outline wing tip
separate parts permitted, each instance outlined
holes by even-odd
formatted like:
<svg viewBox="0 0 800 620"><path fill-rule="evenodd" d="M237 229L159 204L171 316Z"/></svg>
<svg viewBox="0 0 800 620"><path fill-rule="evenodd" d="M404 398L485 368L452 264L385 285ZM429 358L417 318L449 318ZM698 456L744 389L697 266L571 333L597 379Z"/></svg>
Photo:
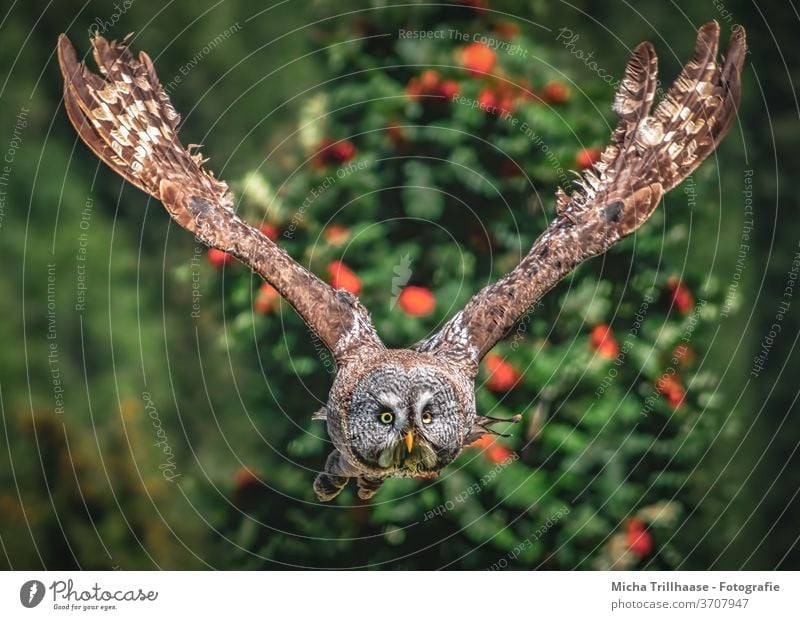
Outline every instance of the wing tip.
<svg viewBox="0 0 800 620"><path fill-rule="evenodd" d="M728 48L726 52L726 61L731 58L740 68L743 63L744 56L747 50L747 40L746 31L744 27L738 24L732 31L729 39Z"/></svg>
<svg viewBox="0 0 800 620"><path fill-rule="evenodd" d="M720 30L720 26L716 20L711 20L701 26L698 30L695 46L694 57L695 61L709 57L713 61L718 53L718 49Z"/></svg>
<svg viewBox="0 0 800 620"><path fill-rule="evenodd" d="M640 55L655 56L655 48L653 44L649 41L643 41L636 46L633 51L633 55Z"/></svg>
<svg viewBox="0 0 800 620"><path fill-rule="evenodd" d="M657 62L657 56L655 46L649 41L643 41L634 48L629 65L632 62L638 62L644 70L651 68L654 63Z"/></svg>
<svg viewBox="0 0 800 620"><path fill-rule="evenodd" d="M57 53L60 68L66 82L70 82L73 78L78 67L77 53L69 38L65 33L61 33L58 38L57 47Z"/></svg>
<svg viewBox="0 0 800 620"><path fill-rule="evenodd" d="M705 36L711 35L718 36L720 31L720 26L716 19L712 19L701 26L698 30L698 34L701 34Z"/></svg>
<svg viewBox="0 0 800 620"><path fill-rule="evenodd" d="M655 47L647 40L636 45L629 59L622 78L619 83L612 108L618 117L629 120L644 118L649 111L655 93L657 69L657 58Z"/></svg>
<svg viewBox="0 0 800 620"><path fill-rule="evenodd" d="M738 109L741 91L741 74L747 49L747 41L745 28L740 25L733 29L725 55L724 62L721 71L721 78L733 102L733 106Z"/></svg>
<svg viewBox="0 0 800 620"><path fill-rule="evenodd" d="M729 44L728 54L730 55L731 51L738 51L739 48L746 46L746 30L741 24L736 24L732 29ZM718 22L714 18L701 26L698 30L698 41L712 38L718 38L720 34L720 27Z"/></svg>

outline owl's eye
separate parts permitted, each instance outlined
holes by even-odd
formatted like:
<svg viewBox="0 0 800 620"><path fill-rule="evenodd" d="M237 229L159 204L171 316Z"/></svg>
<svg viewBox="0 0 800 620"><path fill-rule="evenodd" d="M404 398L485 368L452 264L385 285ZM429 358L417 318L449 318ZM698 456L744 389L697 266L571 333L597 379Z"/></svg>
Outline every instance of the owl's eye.
<svg viewBox="0 0 800 620"><path fill-rule="evenodd" d="M379 418L382 423L387 425L392 423L394 418L394 414L388 411L385 411L380 414Z"/></svg>
<svg viewBox="0 0 800 620"><path fill-rule="evenodd" d="M421 420L424 424L429 424L433 421L433 416L431 412L426 410L422 413Z"/></svg>

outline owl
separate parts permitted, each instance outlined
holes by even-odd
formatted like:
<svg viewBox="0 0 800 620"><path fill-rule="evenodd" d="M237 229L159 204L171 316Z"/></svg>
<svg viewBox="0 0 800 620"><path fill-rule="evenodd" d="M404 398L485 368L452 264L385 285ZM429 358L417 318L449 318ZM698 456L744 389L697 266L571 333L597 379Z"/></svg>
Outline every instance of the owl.
<svg viewBox="0 0 800 620"><path fill-rule="evenodd" d="M459 455L464 446L487 434L496 434L493 425L504 421L477 413L473 386L481 359L547 291L580 263L602 253L643 224L655 210L663 194L685 179L712 152L731 126L740 98L740 76L746 49L744 28L734 30L724 60L717 61L719 28L715 21L700 27L693 57L654 110L657 62L653 46L645 42L636 47L619 84L613 107L619 120L597 164L583 172L574 192L557 191L555 217L515 268L498 281L483 288L435 334L405 349L388 349L380 339L364 306L350 292L335 290L289 256L282 248L237 216L229 187L204 166L205 161L194 145L183 146L175 133L180 120L157 76L150 57L142 51L136 59L125 44L94 36L91 41L100 76L80 61L65 34L59 38L58 55L64 82L64 107L78 135L95 154L126 180L161 201L171 217L204 244L232 254L275 287L331 352L338 368L325 407L313 416L325 421L334 448L312 486L320 501L330 501L354 478L360 498L370 499L385 480L395 477L433 478Z"/></svg>

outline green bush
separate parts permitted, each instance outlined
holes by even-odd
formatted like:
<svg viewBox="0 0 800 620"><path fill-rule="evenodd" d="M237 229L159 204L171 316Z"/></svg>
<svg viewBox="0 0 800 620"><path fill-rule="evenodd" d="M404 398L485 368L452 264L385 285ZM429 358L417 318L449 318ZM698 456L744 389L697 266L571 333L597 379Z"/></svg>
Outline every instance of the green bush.
<svg viewBox="0 0 800 620"><path fill-rule="evenodd" d="M517 568L657 568L711 564L731 537L741 544L726 566L769 564L747 555L760 548L779 562L796 537L793 529L772 527L796 485L784 481L763 504L741 492L773 431L793 450L782 420L756 415L759 433L737 424L736 412L722 412L717 380L707 356L721 317L723 292L707 268L729 276L739 238L738 210L721 224L716 173L710 161L670 195L649 223L611 252L582 266L534 307L488 357L478 378L478 411L499 417L523 414L510 437L470 448L435 481L390 480L370 503L359 502L350 487L331 505L317 503L311 485L330 448L323 424L310 419L326 398L333 373L332 359L293 312L239 264L218 271L152 201L114 176L80 145L59 104L61 83L51 52L68 14L79 15L69 32L79 50L87 51L85 26L114 8L76 3L48 12L19 4L5 24L10 82L4 98L7 131L22 108L31 109L9 187L1 250L11 266L3 282L2 411L6 455L0 465L0 541L4 566L19 568L236 568L327 567L512 569ZM136 2L109 37L137 31L134 47L150 52L165 83L226 27L248 24L208 55L170 95L184 116L183 141L206 143L211 167L234 184L244 217L269 231L293 257L338 285L356 288L388 345L405 347L434 331L483 286L511 269L554 215L555 187L570 188L572 173L603 147L614 123L611 85L556 39L559 25L581 19L575 11L543 2L491 3L520 18L455 6L383 8L384 3L281 5L251 21L253 5L229 0L207 13L192 4L171 3L155 21L147 6ZM54 411L53 364L48 360L48 268L57 264L58 373L65 388L64 407ZM699 467L721 430L752 436L738 469ZM75 311L76 255L83 211L91 204L87 308ZM630 19L630 9L595 4L599 20L629 45L637 42L644 23ZM664 17L664 3L652 3L647 14L667 42L690 46L684 21ZM158 432L164 428L180 477L166 480ZM703 233L719 228L721 254L701 261ZM773 230L764 225L750 255L770 256ZM594 51L611 75L622 75L622 58ZM603 30L588 21L580 43L587 51ZM739 193L739 170L727 165L726 196ZM766 387L739 406L750 412L767 403ZM732 377L745 376L752 362L744 345ZM774 291L783 285L786 270L779 259L773 268ZM758 515L744 532L737 515L748 508ZM400 30L447 33L438 37L408 38ZM764 532L780 533L785 545L763 544ZM753 290L761 286L759 265L750 265ZM775 481L787 464L771 454ZM202 294L200 317L192 316L195 289ZM323 12L359 10L328 22ZM491 69L492 77L469 72L464 64ZM751 124L773 116L753 107ZM775 309L767 303L761 321L768 327ZM245 174L234 162L262 162ZM749 346L758 348L762 334L755 328ZM715 535L706 537L705 524L719 522ZM740 504L731 511L726 495L738 495ZM753 157L772 162L771 149ZM305 92L316 71L322 81ZM777 353L771 369L783 373ZM717 448L719 462L733 457Z"/></svg>
<svg viewBox="0 0 800 620"><path fill-rule="evenodd" d="M389 481L371 503L362 504L349 487L332 506L315 506L310 484L329 449L323 426L309 419L330 386L332 363L287 305L279 306L243 268L226 269L227 299L234 311L228 336L244 350L257 349L266 384L258 425L274 450L252 465L263 483L245 474L246 510L227 522L250 554L295 566L397 565L412 568L448 565L470 568L671 567L683 557L670 531L694 509L692 477L718 422L714 378L701 366L707 325L719 313L720 294L713 282L684 262L690 224L699 225L709 217L696 199L711 182L713 170L707 165L669 196L649 224L608 254L579 268L542 301L485 360L476 398L480 412L501 417L522 413L523 421L510 437L469 449L436 482ZM296 130L239 184L243 214L255 224L264 224L290 254L330 281L342 263L336 284L358 292L388 346L405 347L434 331L484 285L512 268L553 216L555 187L570 188L572 173L594 160L615 122L609 110L614 91L605 80L572 85L558 69L565 51L525 25L474 9L419 7L412 12L381 10L379 23L367 16L325 35L331 78L303 98ZM429 292L436 307L429 313Z"/></svg>

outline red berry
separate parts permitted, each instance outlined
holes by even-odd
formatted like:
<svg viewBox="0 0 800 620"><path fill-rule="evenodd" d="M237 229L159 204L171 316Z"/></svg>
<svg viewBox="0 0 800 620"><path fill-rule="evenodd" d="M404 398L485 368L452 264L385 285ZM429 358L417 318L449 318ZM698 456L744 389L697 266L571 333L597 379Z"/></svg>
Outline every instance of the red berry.
<svg viewBox="0 0 800 620"><path fill-rule="evenodd" d="M561 104L567 102L570 96L570 90L568 86L562 83L553 81L546 84L540 93L541 99L550 104Z"/></svg>
<svg viewBox="0 0 800 620"><path fill-rule="evenodd" d="M412 316L429 316L434 310L436 305L436 301L432 292L427 288L416 286L406 286L401 293L398 299L398 304L403 311Z"/></svg>
<svg viewBox="0 0 800 620"><path fill-rule="evenodd" d="M332 157L336 163L345 163L353 159L356 155L357 151L355 145L349 140L341 140L330 147Z"/></svg>
<svg viewBox="0 0 800 620"><path fill-rule="evenodd" d="M506 39L513 39L520 35L520 28L516 23L508 21L501 21L494 24L493 31L498 37Z"/></svg>
<svg viewBox="0 0 800 620"><path fill-rule="evenodd" d="M655 382L656 390L665 397L669 405L674 408L679 408L684 402L686 394L685 390L680 380L675 374L669 373L665 373Z"/></svg>
<svg viewBox="0 0 800 620"><path fill-rule="evenodd" d="M649 555L653 549L653 537L647 530L646 524L639 518L634 517L628 521L626 532L626 542L629 549L632 553L642 558Z"/></svg>
<svg viewBox="0 0 800 620"><path fill-rule="evenodd" d="M321 142L312 158L312 165L318 169L323 169L333 164L340 164L352 160L356 155L356 146L350 141L345 139L335 142L330 138L325 138Z"/></svg>
<svg viewBox="0 0 800 620"><path fill-rule="evenodd" d="M445 80L440 84L439 89L439 93L444 97L451 100L457 96L459 92L460 87L457 81L451 80Z"/></svg>
<svg viewBox="0 0 800 620"><path fill-rule="evenodd" d="M234 256L216 248L209 248L207 255L209 262L215 267L220 269L234 260Z"/></svg>
<svg viewBox="0 0 800 620"><path fill-rule="evenodd" d="M614 337L611 327L605 324L599 324L593 328L590 337L590 342L593 348L598 351L599 355L608 359L612 359L616 358L620 351L620 347Z"/></svg>
<svg viewBox="0 0 800 620"><path fill-rule="evenodd" d="M675 306L677 310L683 314L690 314L694 308L694 299L689 289L683 284L679 278L675 277L670 277L667 281L667 286L670 292L671 298L671 304Z"/></svg>
<svg viewBox="0 0 800 620"><path fill-rule="evenodd" d="M460 60L462 65L471 73L475 75L489 74L495 66L496 60L496 55L494 51L485 44L476 42L468 45L460 50Z"/></svg>
<svg viewBox="0 0 800 620"><path fill-rule="evenodd" d="M513 452L511 449L501 444L496 443L486 450L486 457L492 462L498 464L505 461L512 456Z"/></svg>
<svg viewBox="0 0 800 620"><path fill-rule="evenodd" d="M316 169L322 169L328 166L330 163L331 158L329 149L333 142L330 138L324 138L320 143L312 157L311 162Z"/></svg>
<svg viewBox="0 0 800 620"><path fill-rule="evenodd" d="M440 74L435 70L430 69L423 72L419 77L419 81L422 91L426 93L431 93L437 89L440 83Z"/></svg>
<svg viewBox="0 0 800 620"><path fill-rule="evenodd" d="M238 469L234 476L234 485L237 491L240 491L252 487L260 485L261 481L259 475L249 469L243 467Z"/></svg>
<svg viewBox="0 0 800 620"><path fill-rule="evenodd" d="M280 295L276 289L270 284L265 282L261 286L254 301L254 310L259 313L264 314L268 314L272 312L278 307L280 300Z"/></svg>
<svg viewBox="0 0 800 620"><path fill-rule="evenodd" d="M483 435L469 445L473 447L486 448L490 446L493 442L496 436L489 433Z"/></svg>
<svg viewBox="0 0 800 620"><path fill-rule="evenodd" d="M410 99L416 99L422 94L422 90L419 78L413 76L409 81L406 87L406 94Z"/></svg>
<svg viewBox="0 0 800 620"><path fill-rule="evenodd" d="M482 448L485 456L492 462L498 464L506 461L509 457L513 455L513 451L506 446L497 442L498 436L488 433L470 444L470 446Z"/></svg>
<svg viewBox="0 0 800 620"><path fill-rule="evenodd" d="M672 391L667 397L667 401L670 406L676 409L682 406L684 402L685 398L685 393L682 391Z"/></svg>
<svg viewBox="0 0 800 620"><path fill-rule="evenodd" d="M403 128L399 123L390 123L386 129L389 140L396 149L403 149L408 145L409 141Z"/></svg>
<svg viewBox="0 0 800 620"><path fill-rule="evenodd" d="M327 268L331 286L336 289L343 289L355 295L359 294L361 290L361 282L357 275L345 264L339 260L330 262Z"/></svg>
<svg viewBox="0 0 800 620"><path fill-rule="evenodd" d="M481 90L478 96L478 101L480 109L488 113L496 113L497 109L497 97L493 90L487 87Z"/></svg>
<svg viewBox="0 0 800 620"><path fill-rule="evenodd" d="M458 93L460 88L459 84L453 80L442 80L440 74L436 71L431 69L423 72L419 77L415 77L410 80L406 88L406 94L413 99L425 98L428 103L432 102L434 97L442 99L452 100Z"/></svg>
<svg viewBox="0 0 800 620"><path fill-rule="evenodd" d="M489 390L496 392L502 392L507 391L514 387L520 379L521 375L511 364L507 362L498 355L493 353L488 353L484 359L484 366L487 376L486 385Z"/></svg>
<svg viewBox="0 0 800 620"><path fill-rule="evenodd" d="M487 87L481 90L478 96L479 108L488 113L500 115L501 114L511 114L516 108L518 97L517 89L506 83L500 83L491 87Z"/></svg>
<svg viewBox="0 0 800 620"><path fill-rule="evenodd" d="M349 229L343 225L335 224L331 224L324 229L323 234L324 239L331 245L340 245L346 242L350 236Z"/></svg>
<svg viewBox="0 0 800 620"><path fill-rule="evenodd" d="M264 223L259 228L262 233L273 242L276 241L279 235L279 231L277 227L273 225L268 223Z"/></svg>
<svg viewBox="0 0 800 620"><path fill-rule="evenodd" d="M581 169L589 168L595 163L600 160L601 152L599 148L590 147L579 151L576 156L576 164Z"/></svg>
<svg viewBox="0 0 800 620"><path fill-rule="evenodd" d="M684 367L691 365L695 358L694 352L691 346L685 343L682 343L675 346L672 353L672 357L678 360L679 364Z"/></svg>
<svg viewBox="0 0 800 620"><path fill-rule="evenodd" d="M512 114L516 108L517 103L516 96L510 91L505 91L501 93L497 103L498 112L506 114Z"/></svg>

